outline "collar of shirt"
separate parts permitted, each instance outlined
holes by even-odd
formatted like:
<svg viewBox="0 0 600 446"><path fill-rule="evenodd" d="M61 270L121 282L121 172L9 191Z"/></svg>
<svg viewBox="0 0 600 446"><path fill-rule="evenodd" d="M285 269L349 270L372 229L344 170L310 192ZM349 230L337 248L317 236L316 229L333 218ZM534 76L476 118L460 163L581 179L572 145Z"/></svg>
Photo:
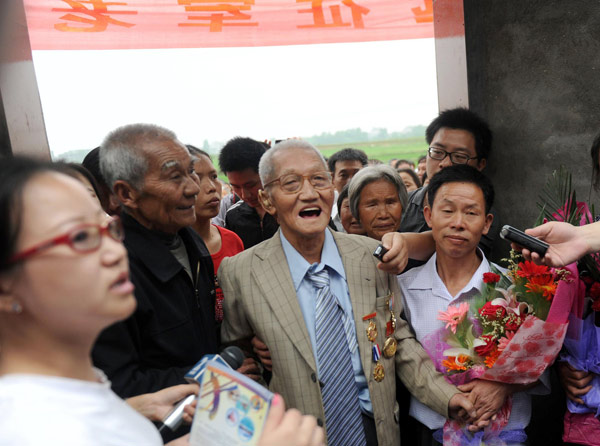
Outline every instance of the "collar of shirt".
<svg viewBox="0 0 600 446"><path fill-rule="evenodd" d="M181 271L184 267L176 258L166 245L160 235L148 229L142 225L134 218L125 212L121 212L121 218L125 232L124 244L128 252L130 266L134 257L145 265L155 277L159 278L163 283L170 280ZM212 261L209 253L202 239L190 227L184 227L177 232L181 238L191 265L196 266L198 262L211 262L210 271L212 271Z"/></svg>
<svg viewBox="0 0 600 446"><path fill-rule="evenodd" d="M295 289L297 291L302 281L305 277L307 272L312 266L286 239L282 231L280 231L280 237L283 249L287 259ZM335 271L342 279L346 280L345 272L340 255L332 235L329 230L325 230L325 240L322 250L320 263L315 267L314 271L317 272L321 270L326 266L331 270Z"/></svg>
<svg viewBox="0 0 600 446"><path fill-rule="evenodd" d="M409 202L414 204L417 205L421 210L424 206L424 202L427 190L427 186L422 186L424 187L419 188L413 192L409 195Z"/></svg>
<svg viewBox="0 0 600 446"><path fill-rule="evenodd" d="M483 288L483 274L491 270L490 265L488 261L479 248L477 248L482 259L480 265L464 288L457 293L456 296L451 296L438 273L436 264L437 254L435 253L423 267L419 271L411 282L407 284L407 289L412 290L431 290L433 294L446 300L451 301L460 296L473 290L481 292ZM493 265L500 269L497 265Z"/></svg>

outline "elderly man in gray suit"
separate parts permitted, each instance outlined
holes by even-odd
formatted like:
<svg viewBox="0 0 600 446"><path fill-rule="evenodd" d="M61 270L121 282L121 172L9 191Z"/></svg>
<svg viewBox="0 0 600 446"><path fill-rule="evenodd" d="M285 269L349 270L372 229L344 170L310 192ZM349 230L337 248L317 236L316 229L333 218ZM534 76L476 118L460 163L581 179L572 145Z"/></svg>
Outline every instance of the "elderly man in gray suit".
<svg viewBox="0 0 600 446"><path fill-rule="evenodd" d="M317 149L302 140L287 140L267 151L260 161L259 172L264 188L260 193L261 203L267 212L277 217L281 228L274 237L234 257L224 259L219 270L219 280L224 292L225 319L222 328L223 342L237 342L257 336L270 348L272 359L271 390L282 394L288 405L317 417L319 424L325 426L329 446L377 445L396 446L400 443L394 374L398 375L414 396L445 417L462 411L474 416L473 408L468 399L438 373L405 321L400 318L401 302L396 277L377 268L377 260L371 255L378 243L370 238L337 233L328 229L334 193L326 162Z"/></svg>

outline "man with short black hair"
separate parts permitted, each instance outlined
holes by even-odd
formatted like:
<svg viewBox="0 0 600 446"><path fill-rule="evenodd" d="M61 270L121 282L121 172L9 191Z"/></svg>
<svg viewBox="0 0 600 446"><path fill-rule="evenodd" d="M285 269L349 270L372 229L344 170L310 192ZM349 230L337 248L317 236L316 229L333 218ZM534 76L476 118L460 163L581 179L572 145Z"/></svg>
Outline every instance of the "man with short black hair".
<svg viewBox="0 0 600 446"><path fill-rule="evenodd" d="M332 176L335 190L334 202L337 202L338 197L345 185L349 183L353 176L357 172L368 164L368 157L362 150L351 148L345 148L333 154L328 160L328 166ZM333 206L331 217L337 231L341 232L345 232L338 213L337 207Z"/></svg>
<svg viewBox="0 0 600 446"><path fill-rule="evenodd" d="M226 143L219 155L219 167L227 176L233 191L241 200L230 207L225 216L225 227L234 232L242 239L245 250L273 236L278 228L277 221L262 208L258 199L258 192L262 187L258 171L259 160L268 148L267 144L249 138L235 137Z"/></svg>
<svg viewBox="0 0 600 446"><path fill-rule="evenodd" d="M485 168L490 153L492 141L492 133L487 123L475 113L465 108L456 108L443 111L429 125L426 130L426 140L429 145L426 167L427 178L431 179L436 173L451 165L464 164L471 166L481 171ZM403 214L399 232L423 232L429 230L423 215L423 210L425 206L425 198L428 187L425 186L409 194L409 203ZM493 208L491 212L494 216L491 229L481 237L480 247L486 256L490 258L494 241L497 237L500 229L500 223Z"/></svg>

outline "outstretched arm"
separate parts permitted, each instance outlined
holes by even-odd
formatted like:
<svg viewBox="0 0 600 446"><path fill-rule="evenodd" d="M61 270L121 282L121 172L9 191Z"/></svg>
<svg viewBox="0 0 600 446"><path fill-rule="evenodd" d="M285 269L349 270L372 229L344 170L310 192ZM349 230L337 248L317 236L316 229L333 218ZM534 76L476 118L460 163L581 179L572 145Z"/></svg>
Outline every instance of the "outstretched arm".
<svg viewBox="0 0 600 446"><path fill-rule="evenodd" d="M420 233L403 233L393 232L385 234L382 239L382 244L389 251L383 256L383 261L376 266L381 270L391 274L400 274L406 266L409 258L419 260L428 260L435 251L435 243L431 231Z"/></svg>
<svg viewBox="0 0 600 446"><path fill-rule="evenodd" d="M522 252L524 257L537 263L542 263L554 267L561 267L573 262L588 254L600 251L600 222L582 226L574 226L570 224L562 222L550 222L525 231L529 235L539 238L550 245L546 255L542 258L537 254L523 248ZM520 247L513 244L513 248L520 249Z"/></svg>

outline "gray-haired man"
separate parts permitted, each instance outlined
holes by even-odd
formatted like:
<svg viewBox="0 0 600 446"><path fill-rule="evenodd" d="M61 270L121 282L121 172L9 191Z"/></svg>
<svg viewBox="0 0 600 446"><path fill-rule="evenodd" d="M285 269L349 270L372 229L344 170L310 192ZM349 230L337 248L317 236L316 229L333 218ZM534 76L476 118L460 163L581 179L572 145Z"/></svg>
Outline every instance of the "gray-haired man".
<svg viewBox="0 0 600 446"><path fill-rule="evenodd" d="M125 243L128 253L131 279L135 286L137 309L131 317L106 329L100 336L93 351L93 362L107 374L116 393L123 397L152 392L183 382L184 375L203 355L218 352L214 310L213 269L209 254L201 238L189 227L195 220L194 206L199 189L192 159L185 146L177 140L173 132L155 125L135 124L119 128L110 133L101 145L100 158L102 174L121 203L123 210L122 217L125 230Z"/></svg>

